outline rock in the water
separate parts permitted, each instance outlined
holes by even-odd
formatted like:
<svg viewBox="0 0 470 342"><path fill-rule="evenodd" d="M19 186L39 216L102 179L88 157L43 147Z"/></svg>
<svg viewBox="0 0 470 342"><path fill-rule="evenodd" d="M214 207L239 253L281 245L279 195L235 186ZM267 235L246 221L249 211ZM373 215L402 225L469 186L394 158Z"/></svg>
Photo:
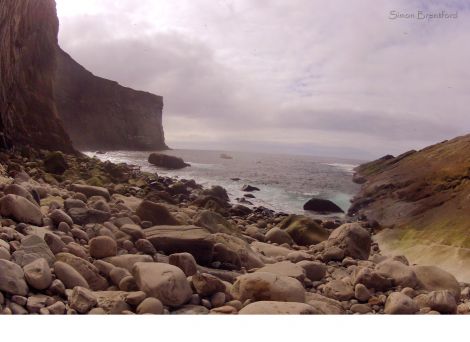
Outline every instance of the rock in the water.
<svg viewBox="0 0 470 342"><path fill-rule="evenodd" d="M62 281L67 289L72 289L76 286L80 286L86 288L90 288L85 278L76 270L71 266L64 262L58 261L54 265L54 272L57 278Z"/></svg>
<svg viewBox="0 0 470 342"><path fill-rule="evenodd" d="M48 153L44 159L44 168L46 172L54 174L61 175L67 170L69 166L65 157L63 153L59 151L56 151Z"/></svg>
<svg viewBox="0 0 470 342"><path fill-rule="evenodd" d="M203 192L204 195L211 196L216 198L224 202L228 202L230 200L226 190L222 187L217 185L215 186L213 186L209 189L205 189Z"/></svg>
<svg viewBox="0 0 470 342"><path fill-rule="evenodd" d="M282 276L286 276L294 278L300 280L298 281L303 281L305 277L305 273L304 269L300 266L289 261L283 261L272 264L268 264L255 272L265 272L274 274Z"/></svg>
<svg viewBox="0 0 470 342"><path fill-rule="evenodd" d="M279 228L285 230L292 238L295 242L299 245L307 246L319 243L327 239L329 235L329 232L314 221L306 216L296 215L289 215L280 224Z"/></svg>
<svg viewBox="0 0 470 342"><path fill-rule="evenodd" d="M55 262L55 257L47 244L43 239L36 235L29 235L21 240L21 244L19 248L13 253L13 258L18 265L23 266L39 258L43 258L47 261L50 266Z"/></svg>
<svg viewBox="0 0 470 342"><path fill-rule="evenodd" d="M245 185L247 184L243 185L242 189L241 190L245 192L250 192L259 191L261 190L257 187L250 185Z"/></svg>
<svg viewBox="0 0 470 342"><path fill-rule="evenodd" d="M70 307L80 313L86 313L92 309L93 307L97 305L97 299L93 293L93 292L88 289L84 288L85 287L76 286L73 290L69 300Z"/></svg>
<svg viewBox="0 0 470 342"><path fill-rule="evenodd" d="M459 300L460 296L460 287L458 282L454 276L438 267L434 266L415 266L412 268L415 273L418 279L418 286L424 289L429 291L440 290L448 290L452 292L456 300Z"/></svg>
<svg viewBox="0 0 470 342"><path fill-rule="evenodd" d="M181 158L165 154L159 153L151 153L148 158L148 162L156 166L157 166L168 169L181 169L190 166L190 164L183 162L185 161Z"/></svg>
<svg viewBox="0 0 470 342"><path fill-rule="evenodd" d="M271 273L255 272L256 273L246 274L238 277L231 290L231 294L234 298L243 302L248 299L251 299L257 301L274 301L297 302L303 303L305 300L305 289L299 281L290 277L276 275Z"/></svg>
<svg viewBox="0 0 470 342"><path fill-rule="evenodd" d="M2 216L11 218L19 222L33 224L41 227L43 220L43 215L40 210L39 207L27 199L21 196L10 194L5 196L0 199L0 213Z"/></svg>
<svg viewBox="0 0 470 342"><path fill-rule="evenodd" d="M43 290L47 288L51 285L52 281L52 276L49 265L46 259L42 258L39 258L24 266L23 268L26 280L29 285L33 288L39 290Z"/></svg>
<svg viewBox="0 0 470 342"><path fill-rule="evenodd" d="M410 287L413 288L415 287L418 281L415 273L412 268L406 265L401 262L394 260L385 260L377 265L375 271L379 274L388 278L391 278L394 286Z"/></svg>
<svg viewBox="0 0 470 342"><path fill-rule="evenodd" d="M193 256L189 253L174 253L176 254L171 254L169 257L169 264L179 267L184 272L186 276L191 276L197 273L197 265L196 261Z"/></svg>
<svg viewBox="0 0 470 342"><path fill-rule="evenodd" d="M341 208L331 201L329 200L317 198L313 198L304 204L303 209L305 210L314 211L322 214L335 213L342 213L344 212Z"/></svg>
<svg viewBox="0 0 470 342"><path fill-rule="evenodd" d="M13 295L17 295L24 296L28 294L28 286L25 280L23 268L14 263L6 260L0 259L0 290Z"/></svg>
<svg viewBox="0 0 470 342"><path fill-rule="evenodd" d="M94 196L101 196L105 198L106 200L110 200L110 196L109 192L106 188L95 186L79 184L72 184L71 186L71 190L77 192L84 194L87 198Z"/></svg>
<svg viewBox="0 0 470 342"><path fill-rule="evenodd" d="M419 309L413 300L409 297L399 292L394 292L389 295L386 301L384 311L387 314L415 314Z"/></svg>
<svg viewBox="0 0 470 342"><path fill-rule="evenodd" d="M344 256L348 256L356 259L367 260L369 257L372 242L370 234L366 229L362 228L359 223L346 223L335 229L329 237L326 243L327 247L335 246L338 247L344 251Z"/></svg>
<svg viewBox="0 0 470 342"><path fill-rule="evenodd" d="M265 234L265 237L266 241L269 241L273 243L282 244L286 243L290 245L292 245L294 242L290 235L285 231L278 228L279 227L275 227L271 229Z"/></svg>
<svg viewBox="0 0 470 342"><path fill-rule="evenodd" d="M298 262L297 265L303 268L307 277L308 278L312 281L318 281L322 280L325 276L326 275L327 267L326 265L316 261L303 260L303 261Z"/></svg>
<svg viewBox="0 0 470 342"><path fill-rule="evenodd" d="M89 252L91 257L96 259L100 259L117 255L117 245L116 241L112 238L107 236L99 236L91 239L89 243Z"/></svg>
<svg viewBox="0 0 470 342"><path fill-rule="evenodd" d="M454 295L451 291L445 290L441 290L439 291L434 291L430 292L427 296L427 304L431 309L443 314L455 314L457 310L457 304Z"/></svg>
<svg viewBox="0 0 470 342"><path fill-rule="evenodd" d="M136 211L136 215L143 221L150 221L154 225L178 225L181 223L177 219L176 220L170 212L169 212L167 208L159 204L146 200L144 200L138 207Z"/></svg>
<svg viewBox="0 0 470 342"><path fill-rule="evenodd" d="M162 302L158 299L156 298L151 297L144 299L138 306L135 313L142 314L163 314L164 310L164 308Z"/></svg>
<svg viewBox="0 0 470 342"><path fill-rule="evenodd" d="M192 295L192 292L189 284L183 271L177 267L172 265L161 263L136 263L133 268L133 274L140 290L144 291L148 295L159 299L164 305L175 306L182 305L189 301Z"/></svg>
<svg viewBox="0 0 470 342"><path fill-rule="evenodd" d="M305 303L291 302L265 301L257 301L259 302L252 303L244 307L238 314L251 314L262 315L279 314L283 315L294 314L298 315L301 314L319 314L320 312L313 307Z"/></svg>

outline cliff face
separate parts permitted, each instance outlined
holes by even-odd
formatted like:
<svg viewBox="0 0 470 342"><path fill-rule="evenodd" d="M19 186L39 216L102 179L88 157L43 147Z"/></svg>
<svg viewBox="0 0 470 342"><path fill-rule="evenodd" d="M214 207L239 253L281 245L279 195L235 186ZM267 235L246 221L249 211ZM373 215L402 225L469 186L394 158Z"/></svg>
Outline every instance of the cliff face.
<svg viewBox="0 0 470 342"><path fill-rule="evenodd" d="M353 201L349 214L364 214L371 220L375 220L383 227L394 228L378 234L378 238L384 249L388 249L394 253L403 253L415 262L436 264L455 271L457 277L470 279L470 134L428 147L420 151L411 151L395 158L389 155L376 161L357 167L355 179L363 183L362 189Z"/></svg>
<svg viewBox="0 0 470 342"><path fill-rule="evenodd" d="M1 0L0 10L0 130L4 138L0 139L0 146L23 145L30 145L41 148L68 151L73 152L72 144L66 133L58 116L54 100L53 82L56 63L56 53L58 26L55 4L54 0Z"/></svg>
<svg viewBox="0 0 470 342"><path fill-rule="evenodd" d="M76 147L80 149L100 149L115 150L119 149L150 150L159 150L166 149L162 124L162 115L163 101L162 97L153 94L124 87L113 81L95 76L76 62L66 53L59 48L57 52L58 64L55 83L56 103L66 129Z"/></svg>

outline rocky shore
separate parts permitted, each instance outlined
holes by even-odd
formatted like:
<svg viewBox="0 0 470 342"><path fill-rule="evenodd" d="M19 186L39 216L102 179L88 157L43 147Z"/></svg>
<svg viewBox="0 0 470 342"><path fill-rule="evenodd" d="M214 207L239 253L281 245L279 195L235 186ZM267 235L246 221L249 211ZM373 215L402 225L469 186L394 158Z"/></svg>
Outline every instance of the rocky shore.
<svg viewBox="0 0 470 342"><path fill-rule="evenodd" d="M412 266L404 256L384 257L372 239L376 227L369 222L318 221L302 216L277 213L261 207L250 207L230 203L226 190L217 186L205 189L191 180L173 179L142 172L134 166L99 161L84 156L24 148L0 153L0 313L5 314L356 314L464 314L470 312L470 288L437 266Z"/></svg>

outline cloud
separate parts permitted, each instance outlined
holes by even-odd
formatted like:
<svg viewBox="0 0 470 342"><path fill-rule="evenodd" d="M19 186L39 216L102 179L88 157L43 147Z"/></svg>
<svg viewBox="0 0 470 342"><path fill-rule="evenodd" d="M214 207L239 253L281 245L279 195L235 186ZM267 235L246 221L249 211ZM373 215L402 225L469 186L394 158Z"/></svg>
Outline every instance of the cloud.
<svg viewBox="0 0 470 342"><path fill-rule="evenodd" d="M171 146L186 147L269 150L368 158L425 146L443 139L466 133L470 125L468 90L470 86L470 72L466 66L470 56L468 42L470 7L464 1L383 1L361 0L352 2L295 0L291 1L177 1L85 1L78 10L68 0L57 0L61 22L60 43L76 60L97 75L116 80L121 84L163 95L165 104L164 119L166 136ZM458 20L389 20L390 10L404 12L429 11L458 11Z"/></svg>

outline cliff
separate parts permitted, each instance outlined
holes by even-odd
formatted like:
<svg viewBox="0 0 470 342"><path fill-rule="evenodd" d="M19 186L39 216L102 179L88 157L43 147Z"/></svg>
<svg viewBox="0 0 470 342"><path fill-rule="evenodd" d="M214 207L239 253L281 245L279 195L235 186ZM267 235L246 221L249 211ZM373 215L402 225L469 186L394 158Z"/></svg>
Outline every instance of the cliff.
<svg viewBox="0 0 470 342"><path fill-rule="evenodd" d="M59 150L73 152L72 144L63 127L54 102L54 94L53 83L56 64L56 53L58 26L55 4L54 0L24 0L20 1L12 0L2 0L0 9L0 132L4 136L0 140L1 148L13 145L32 145L39 148Z"/></svg>
<svg viewBox="0 0 470 342"><path fill-rule="evenodd" d="M57 52L58 64L55 81L56 103L66 129L76 147L80 149L95 149L116 150L120 149L135 150L159 150L166 149L162 124L162 117L163 101L162 97L146 92L134 90L120 85L116 82L95 76L76 62L65 52L58 48Z"/></svg>
<svg viewBox="0 0 470 342"><path fill-rule="evenodd" d="M377 221L379 225L387 229L377 235L383 249L395 253L403 253L415 262L440 265L447 269L454 270L458 277L470 280L470 134L430 146L420 151L411 151L397 157L387 156L375 161L359 166L356 170L355 180L363 184L360 192L355 198L349 211L349 215L364 215L371 221Z"/></svg>

